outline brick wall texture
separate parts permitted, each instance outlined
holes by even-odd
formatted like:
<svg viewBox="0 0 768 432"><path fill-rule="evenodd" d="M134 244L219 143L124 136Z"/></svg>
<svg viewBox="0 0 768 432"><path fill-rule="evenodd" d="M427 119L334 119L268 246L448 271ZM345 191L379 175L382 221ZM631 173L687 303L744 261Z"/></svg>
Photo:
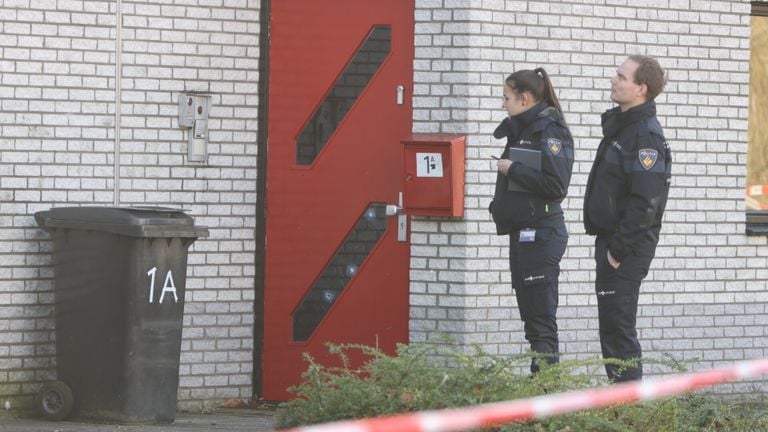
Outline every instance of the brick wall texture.
<svg viewBox="0 0 768 432"><path fill-rule="evenodd" d="M414 131L467 134L465 219L414 218L411 227L411 341L437 341L437 330L500 355L527 349L509 281L506 237L497 237L486 209L496 176L491 158L503 144L490 135L501 118L502 79L514 70L542 66L550 73L576 141L576 164L565 209L571 240L562 264L559 320L564 358L595 358L599 354L592 243L581 226L581 199L600 135L600 113L609 108L608 81L627 54L644 53L656 56L669 73L670 85L657 100L661 121L674 153L673 183L657 257L641 291L638 329L647 357L690 361L691 370L768 355L766 270L768 253L765 237L745 237L744 210L749 68L749 1L653 0L640 4L626 0L533 1L511 0L415 0ZM40 382L55 377L50 238L36 227L32 216L36 211L64 205L160 205L186 209L200 224L210 226L211 236L197 241L190 248L179 389L180 408L200 408L224 399L251 397L252 375L259 36L259 0L80 1L76 0L0 0L0 401L14 408L29 405ZM177 95L188 91L211 93L209 160L203 163L186 161L187 131L177 126ZM723 386L725 393L758 393L759 382Z"/></svg>
<svg viewBox="0 0 768 432"><path fill-rule="evenodd" d="M182 406L197 407L202 401L251 397L252 378L255 218L259 5L257 0L102 1L0 0L0 401L10 400L12 407L29 404L39 382L55 377L53 336L51 244L48 236L37 228L32 215L39 210L68 205L155 205L186 209L198 224L210 226L210 237L196 241L190 248L180 374L179 399ZM178 126L178 94L192 91L212 94L208 163L187 162L187 130ZM117 47L121 43L119 148L116 152ZM118 30L117 4L121 4L122 28Z"/></svg>

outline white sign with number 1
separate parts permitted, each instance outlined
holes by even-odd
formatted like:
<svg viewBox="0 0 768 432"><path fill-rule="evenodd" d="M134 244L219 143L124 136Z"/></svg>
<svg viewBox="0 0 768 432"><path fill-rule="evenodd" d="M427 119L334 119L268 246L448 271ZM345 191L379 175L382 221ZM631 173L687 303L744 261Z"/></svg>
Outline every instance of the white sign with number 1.
<svg viewBox="0 0 768 432"><path fill-rule="evenodd" d="M163 303L166 293L172 293L175 303L178 303L178 297L177 292L173 278L171 270L168 270L158 303ZM155 291L155 280L157 271L157 267L154 267L147 272L147 276L151 276L151 280L149 289L148 302L150 303L154 303Z"/></svg>
<svg viewBox="0 0 768 432"><path fill-rule="evenodd" d="M442 153L416 153L416 164L417 170L416 177L443 177L443 170Z"/></svg>

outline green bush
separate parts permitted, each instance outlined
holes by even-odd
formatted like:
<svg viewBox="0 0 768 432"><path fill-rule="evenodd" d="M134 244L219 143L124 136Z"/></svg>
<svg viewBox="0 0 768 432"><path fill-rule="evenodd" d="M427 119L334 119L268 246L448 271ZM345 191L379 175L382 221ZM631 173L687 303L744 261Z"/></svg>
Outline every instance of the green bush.
<svg viewBox="0 0 768 432"><path fill-rule="evenodd" d="M348 419L379 416L413 411L468 406L606 385L602 360L565 361L553 366L542 365L541 372L531 377L527 372L531 354L503 357L490 355L473 346L468 354L453 343L438 345L415 344L398 346L396 356L389 356L374 348L356 345L329 345L329 349L339 360L339 366L322 365L306 355L309 366L298 386L291 388L297 398L279 406L275 419L277 429ZM768 431L768 418L765 405L727 404L703 395L686 395L642 404L627 405L574 413L545 419L501 425L494 430L505 432L592 432L628 432L632 431L675 432L723 431L734 432ZM360 350L368 359L360 368L353 368L348 353L352 350ZM677 371L682 369L677 363L664 364ZM632 364L616 362L622 367Z"/></svg>

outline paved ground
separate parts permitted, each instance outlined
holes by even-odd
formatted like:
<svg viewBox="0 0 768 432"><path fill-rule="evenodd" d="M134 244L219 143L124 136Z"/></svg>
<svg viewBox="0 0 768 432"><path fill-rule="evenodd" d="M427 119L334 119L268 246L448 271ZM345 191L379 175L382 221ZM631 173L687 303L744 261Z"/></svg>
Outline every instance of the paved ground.
<svg viewBox="0 0 768 432"><path fill-rule="evenodd" d="M85 423L74 421L51 422L34 419L0 418L0 432L196 432L217 431L240 432L263 432L272 431L272 420L273 412L268 410L231 409L217 412L213 414L201 414L179 413L174 423L169 425L124 425Z"/></svg>

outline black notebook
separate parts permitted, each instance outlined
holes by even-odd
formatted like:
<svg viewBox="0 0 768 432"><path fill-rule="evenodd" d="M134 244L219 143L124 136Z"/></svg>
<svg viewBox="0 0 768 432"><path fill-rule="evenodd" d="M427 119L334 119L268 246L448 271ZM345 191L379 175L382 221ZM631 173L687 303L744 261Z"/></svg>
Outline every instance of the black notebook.
<svg viewBox="0 0 768 432"><path fill-rule="evenodd" d="M510 147L509 152L508 159L522 164L538 171L541 171L541 151L516 147ZM530 191L510 178L508 178L508 182L507 189L510 191L518 191L526 192Z"/></svg>

